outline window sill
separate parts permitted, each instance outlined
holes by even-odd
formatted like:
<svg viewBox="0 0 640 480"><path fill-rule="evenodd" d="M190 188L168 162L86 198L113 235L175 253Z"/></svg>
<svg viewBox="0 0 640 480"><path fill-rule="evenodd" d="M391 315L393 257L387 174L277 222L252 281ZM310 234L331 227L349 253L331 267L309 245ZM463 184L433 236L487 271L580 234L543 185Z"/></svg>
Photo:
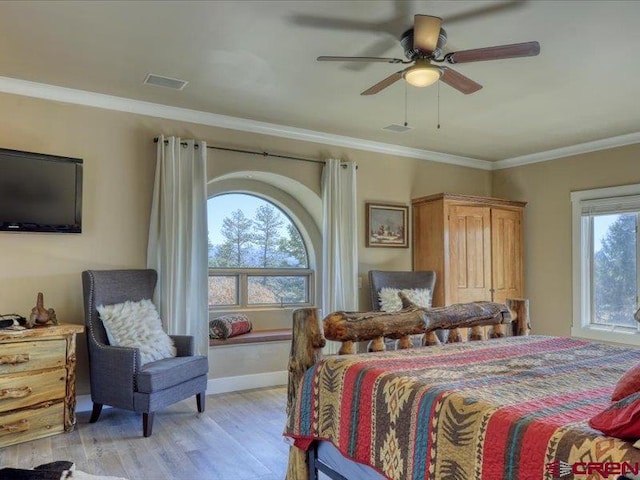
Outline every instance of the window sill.
<svg viewBox="0 0 640 480"><path fill-rule="evenodd" d="M311 304L290 304L282 306L278 304L279 305L255 305L249 306L229 305L209 307L209 314L216 314L236 312L251 312L274 311L291 311L302 308L318 308Z"/></svg>
<svg viewBox="0 0 640 480"><path fill-rule="evenodd" d="M579 327L572 327L571 334L574 337L597 341L635 346L640 346L640 332L633 332L620 330L616 330L616 327L599 327L595 326L587 327L581 326Z"/></svg>
<svg viewBox="0 0 640 480"><path fill-rule="evenodd" d="M229 338L225 340L221 339L209 339L209 346L242 345L249 344L270 342L291 341L292 335L292 329L273 329L271 330L259 330Z"/></svg>

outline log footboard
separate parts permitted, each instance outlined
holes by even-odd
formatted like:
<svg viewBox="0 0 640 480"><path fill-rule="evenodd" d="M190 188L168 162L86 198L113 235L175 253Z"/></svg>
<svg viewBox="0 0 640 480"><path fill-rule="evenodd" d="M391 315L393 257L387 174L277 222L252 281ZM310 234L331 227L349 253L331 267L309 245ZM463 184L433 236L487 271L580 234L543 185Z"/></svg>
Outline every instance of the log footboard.
<svg viewBox="0 0 640 480"><path fill-rule="evenodd" d="M286 408L287 422L291 420L290 412L294 405L302 378L306 370L322 359L322 350L326 342L322 332L317 309L308 308L294 311L293 315L292 338L288 369L287 404ZM300 479L298 480L308 479L309 472L306 452L291 445L289 453L289 459L286 479L291 480Z"/></svg>

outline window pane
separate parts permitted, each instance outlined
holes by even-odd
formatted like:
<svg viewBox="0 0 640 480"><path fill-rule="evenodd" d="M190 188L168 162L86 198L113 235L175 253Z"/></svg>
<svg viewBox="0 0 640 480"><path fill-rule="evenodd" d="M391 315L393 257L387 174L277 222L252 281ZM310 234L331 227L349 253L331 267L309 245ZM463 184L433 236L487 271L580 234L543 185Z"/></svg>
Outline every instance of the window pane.
<svg viewBox="0 0 640 480"><path fill-rule="evenodd" d="M209 276L208 283L208 292L209 306L228 305L233 305L238 304L238 276Z"/></svg>
<svg viewBox="0 0 640 480"><path fill-rule="evenodd" d="M635 327L636 323L633 316L636 309L637 281L636 268L636 220L637 216L634 212L623 214L601 215L593 217L593 318L592 323L612 325L630 326Z"/></svg>
<svg viewBox="0 0 640 480"><path fill-rule="evenodd" d="M248 276L248 304L288 304L307 303L307 286L308 276Z"/></svg>
<svg viewBox="0 0 640 480"><path fill-rule="evenodd" d="M298 229L285 213L273 204L261 198L246 194L223 194L208 199L209 253L209 267L228 268L308 268L308 260L306 248Z"/></svg>

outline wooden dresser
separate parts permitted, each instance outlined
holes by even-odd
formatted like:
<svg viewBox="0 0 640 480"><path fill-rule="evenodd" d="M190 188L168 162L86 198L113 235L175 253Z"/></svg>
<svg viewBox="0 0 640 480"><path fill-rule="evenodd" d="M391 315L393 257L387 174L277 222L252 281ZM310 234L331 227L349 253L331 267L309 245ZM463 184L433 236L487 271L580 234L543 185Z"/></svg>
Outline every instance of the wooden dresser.
<svg viewBox="0 0 640 480"><path fill-rule="evenodd" d="M413 270L435 270L437 275L433 299L433 306L439 306L484 300L505 303L507 298L518 298L523 296L523 260L522 227L523 212L526 202L444 193L412 200L413 212Z"/></svg>
<svg viewBox="0 0 640 480"><path fill-rule="evenodd" d="M75 396L76 334L84 331L84 326L67 324L56 326L39 327L18 332L8 332L0 330L0 448L6 446L72 430L75 425Z"/></svg>

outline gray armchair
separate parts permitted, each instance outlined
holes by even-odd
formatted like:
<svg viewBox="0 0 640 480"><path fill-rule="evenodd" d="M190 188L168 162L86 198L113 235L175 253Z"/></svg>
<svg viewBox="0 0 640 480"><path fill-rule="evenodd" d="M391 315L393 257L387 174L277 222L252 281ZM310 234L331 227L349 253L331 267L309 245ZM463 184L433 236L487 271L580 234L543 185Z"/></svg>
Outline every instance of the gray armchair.
<svg viewBox="0 0 640 480"><path fill-rule="evenodd" d="M369 278L371 301L373 310L380 311L379 292L382 288L411 289L430 289L433 294L436 280L436 271L392 271L370 270L368 274ZM448 338L448 331L437 330L435 333L439 340L443 342ZM418 336L414 336L414 345L422 344L422 335Z"/></svg>
<svg viewBox="0 0 640 480"><path fill-rule="evenodd" d="M383 288L410 289L430 289L432 293L435 287L436 275L436 271L390 271L372 270L367 274L369 275L370 291L372 305L372 309L376 311L380 310L379 298L378 293Z"/></svg>
<svg viewBox="0 0 640 480"><path fill-rule="evenodd" d="M153 270L107 270L101 271L84 271L82 275L84 296L85 319L89 358L91 393L94 408L89 422L97 422L104 405L140 412L143 416L143 433L146 438L152 434L154 412L191 396L196 395L198 412L204 412L208 369L207 356L194 356L194 342L192 336L172 336L177 350L177 356L156 361L140 366L140 358L137 348L110 346L106 332L95 307L99 306L153 298L158 274Z"/></svg>

